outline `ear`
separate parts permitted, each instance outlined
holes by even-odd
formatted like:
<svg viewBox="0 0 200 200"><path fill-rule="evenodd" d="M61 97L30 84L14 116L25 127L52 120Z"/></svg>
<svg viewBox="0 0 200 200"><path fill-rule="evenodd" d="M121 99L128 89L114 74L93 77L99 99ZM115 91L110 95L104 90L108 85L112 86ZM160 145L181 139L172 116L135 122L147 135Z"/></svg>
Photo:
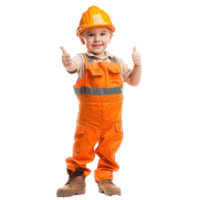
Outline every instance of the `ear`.
<svg viewBox="0 0 200 200"><path fill-rule="evenodd" d="M79 40L79 42L81 46L85 46L85 40L84 42L83 37L80 37Z"/></svg>
<svg viewBox="0 0 200 200"><path fill-rule="evenodd" d="M112 34L110 34L109 37L109 43L112 44L115 36Z"/></svg>

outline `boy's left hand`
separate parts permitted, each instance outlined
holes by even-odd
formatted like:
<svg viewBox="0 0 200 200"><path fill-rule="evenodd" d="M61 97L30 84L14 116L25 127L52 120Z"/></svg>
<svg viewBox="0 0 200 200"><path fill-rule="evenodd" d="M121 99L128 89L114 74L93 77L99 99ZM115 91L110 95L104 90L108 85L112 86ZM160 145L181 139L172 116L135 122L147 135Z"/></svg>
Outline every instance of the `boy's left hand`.
<svg viewBox="0 0 200 200"><path fill-rule="evenodd" d="M134 46L133 49L132 57L134 65L135 66L140 66L141 64L141 56L139 52L136 52L136 46Z"/></svg>

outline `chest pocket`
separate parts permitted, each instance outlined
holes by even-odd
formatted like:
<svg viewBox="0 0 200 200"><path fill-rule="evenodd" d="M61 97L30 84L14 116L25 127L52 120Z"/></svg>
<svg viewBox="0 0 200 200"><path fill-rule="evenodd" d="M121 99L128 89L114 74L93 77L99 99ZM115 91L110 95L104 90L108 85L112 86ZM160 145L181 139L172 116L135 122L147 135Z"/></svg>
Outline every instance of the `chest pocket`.
<svg viewBox="0 0 200 200"><path fill-rule="evenodd" d="M104 72L100 66L96 65L90 65L92 66L88 66L87 71L88 69L88 77L89 85L92 87L96 88L101 86L102 85Z"/></svg>
<svg viewBox="0 0 200 200"><path fill-rule="evenodd" d="M107 68L108 70L108 72L110 83L112 86L119 86L123 85L123 84L120 73L122 72L121 68L120 66L115 64L113 65L110 64Z"/></svg>

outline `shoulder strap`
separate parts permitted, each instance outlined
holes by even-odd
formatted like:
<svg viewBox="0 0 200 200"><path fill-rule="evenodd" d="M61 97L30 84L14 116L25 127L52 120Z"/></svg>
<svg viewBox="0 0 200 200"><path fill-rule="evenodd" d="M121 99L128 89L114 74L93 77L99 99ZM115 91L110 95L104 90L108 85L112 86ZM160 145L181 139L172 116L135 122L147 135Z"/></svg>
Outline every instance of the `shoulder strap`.
<svg viewBox="0 0 200 200"><path fill-rule="evenodd" d="M112 59L111 57L112 62L114 63L118 63L117 59L114 55Z"/></svg>
<svg viewBox="0 0 200 200"><path fill-rule="evenodd" d="M111 58L114 63L118 63L117 57L114 53L113 56L113 58Z"/></svg>
<svg viewBox="0 0 200 200"><path fill-rule="evenodd" d="M85 61L89 62L93 62L93 60L85 53L83 53L83 55L85 59Z"/></svg>

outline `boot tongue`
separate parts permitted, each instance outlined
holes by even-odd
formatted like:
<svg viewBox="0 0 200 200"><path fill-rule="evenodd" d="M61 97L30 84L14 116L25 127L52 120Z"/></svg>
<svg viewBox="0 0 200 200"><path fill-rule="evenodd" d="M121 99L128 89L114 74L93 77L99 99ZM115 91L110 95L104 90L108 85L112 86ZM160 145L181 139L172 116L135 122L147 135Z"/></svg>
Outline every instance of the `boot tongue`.
<svg viewBox="0 0 200 200"><path fill-rule="evenodd" d="M78 169L77 169L74 174L75 174L76 177L79 176L83 175L83 172L85 171Z"/></svg>
<svg viewBox="0 0 200 200"><path fill-rule="evenodd" d="M81 176L82 175L84 171L79 169L75 169L77 170L73 173L69 168L68 171L69 169L70 178L72 179L78 177L76 176Z"/></svg>

